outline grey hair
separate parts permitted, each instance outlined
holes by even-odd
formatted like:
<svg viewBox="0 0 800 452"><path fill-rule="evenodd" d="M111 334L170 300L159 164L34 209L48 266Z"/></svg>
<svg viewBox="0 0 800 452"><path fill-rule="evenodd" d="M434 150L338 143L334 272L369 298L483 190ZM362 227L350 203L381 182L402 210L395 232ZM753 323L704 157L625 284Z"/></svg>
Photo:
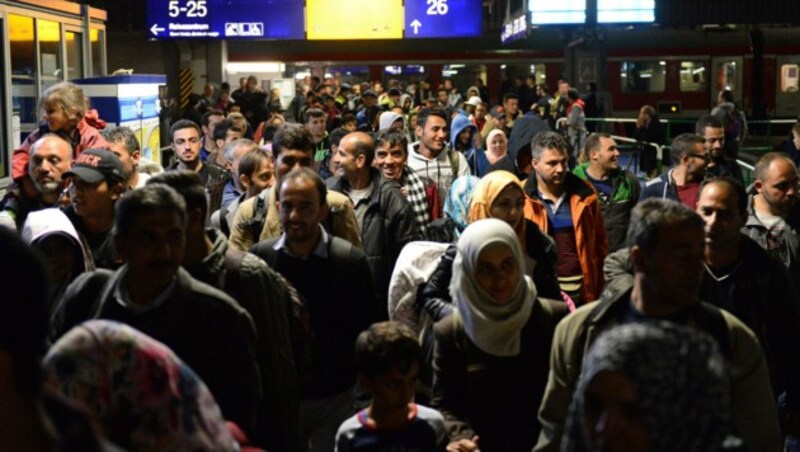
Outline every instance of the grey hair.
<svg viewBox="0 0 800 452"><path fill-rule="evenodd" d="M558 133L550 131L537 133L533 138L531 144L531 150L532 158L537 160L541 158L542 153L547 149L552 149L558 151L563 154L567 153L568 146L566 140Z"/></svg>
<svg viewBox="0 0 800 452"><path fill-rule="evenodd" d="M637 246L650 256L657 246L662 228L669 225L684 224L689 227L693 226L703 230L705 223L699 215L688 207L676 201L658 198L649 198L636 205L632 211L627 236L628 247Z"/></svg>
<svg viewBox="0 0 800 452"><path fill-rule="evenodd" d="M252 140L246 138L242 138L234 141L230 143L225 147L224 154L226 161L231 162L235 160L234 152L237 147L249 147L248 152L258 148L258 145Z"/></svg>
<svg viewBox="0 0 800 452"><path fill-rule="evenodd" d="M122 142L127 152L130 154L140 149L140 145L132 129L124 126L110 126L101 131L101 135L110 143Z"/></svg>

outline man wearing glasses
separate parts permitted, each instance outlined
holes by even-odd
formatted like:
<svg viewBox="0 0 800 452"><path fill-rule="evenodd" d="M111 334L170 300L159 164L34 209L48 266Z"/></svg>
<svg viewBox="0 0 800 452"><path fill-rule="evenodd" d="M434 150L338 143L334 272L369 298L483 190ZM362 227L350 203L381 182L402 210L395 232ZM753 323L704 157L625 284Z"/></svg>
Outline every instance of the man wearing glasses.
<svg viewBox="0 0 800 452"><path fill-rule="evenodd" d="M677 165L666 173L657 178L651 180L646 183L640 196L639 201L650 198L662 198L678 201L693 210L696 209L701 183L705 177L710 156L705 147L705 141L701 136L691 133L687 133L677 136L672 142L670 155L673 162L677 162Z"/></svg>
<svg viewBox="0 0 800 452"><path fill-rule="evenodd" d="M172 147L176 157L176 161L166 169L169 170L188 170L198 173L205 187L208 187L219 183L227 178L226 172L221 168L211 165L207 165L200 159L201 141L201 132L199 127L193 122L189 120L179 120L171 127Z"/></svg>

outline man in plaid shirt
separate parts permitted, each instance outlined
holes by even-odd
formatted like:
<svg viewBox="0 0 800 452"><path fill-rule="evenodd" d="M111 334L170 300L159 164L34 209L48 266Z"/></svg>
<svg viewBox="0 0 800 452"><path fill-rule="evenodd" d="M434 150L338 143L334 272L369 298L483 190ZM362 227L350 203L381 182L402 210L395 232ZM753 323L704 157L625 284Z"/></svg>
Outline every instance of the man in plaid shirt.
<svg viewBox="0 0 800 452"><path fill-rule="evenodd" d="M386 179L395 180L401 185L401 192L411 204L420 233L424 235L431 220L430 211L426 194L424 180L415 173L406 163L408 156L408 141L403 130L391 129L385 129L378 134L377 143L373 165L378 168Z"/></svg>

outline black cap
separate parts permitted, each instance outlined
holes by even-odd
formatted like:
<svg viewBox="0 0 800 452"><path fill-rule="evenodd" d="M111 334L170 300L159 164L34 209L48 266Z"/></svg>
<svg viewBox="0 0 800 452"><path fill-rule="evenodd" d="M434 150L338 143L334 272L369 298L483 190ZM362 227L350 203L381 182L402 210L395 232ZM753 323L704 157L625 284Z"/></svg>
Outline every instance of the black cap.
<svg viewBox="0 0 800 452"><path fill-rule="evenodd" d="M361 97L363 97L372 96L377 98L378 97L377 93L373 90L372 89L368 89L362 93Z"/></svg>
<svg viewBox="0 0 800 452"><path fill-rule="evenodd" d="M68 176L77 177L86 182L92 184L96 184L111 177L124 181L124 171L122 163L116 155L109 151L102 149L91 149L81 152L73 163L72 167L69 171L65 172L63 176Z"/></svg>
<svg viewBox="0 0 800 452"><path fill-rule="evenodd" d="M391 96L399 96L402 94L400 90L397 88L392 88L388 90L388 95Z"/></svg>
<svg viewBox="0 0 800 452"><path fill-rule="evenodd" d="M352 87L350 84L346 83L342 83L340 86L340 91L348 91L352 89Z"/></svg>

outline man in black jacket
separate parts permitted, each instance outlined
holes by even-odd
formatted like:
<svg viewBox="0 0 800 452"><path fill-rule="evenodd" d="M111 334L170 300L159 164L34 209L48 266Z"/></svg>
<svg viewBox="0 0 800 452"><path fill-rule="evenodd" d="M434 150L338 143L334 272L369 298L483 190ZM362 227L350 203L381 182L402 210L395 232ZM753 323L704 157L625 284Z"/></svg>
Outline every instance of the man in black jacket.
<svg viewBox="0 0 800 452"><path fill-rule="evenodd" d="M254 432L256 408L261 392L256 356L256 335L251 317L232 299L222 292L191 277L181 266L184 257L186 221L185 201L172 189L159 183L129 192L117 202L115 222L115 245L125 264L118 271L98 270L82 274L72 283L55 309L51 322L51 339L55 340L74 326L86 320L96 318L113 320L128 324L168 346L199 375L212 392L225 418L234 422L248 432Z"/></svg>
<svg viewBox="0 0 800 452"><path fill-rule="evenodd" d="M320 224L328 213L326 186L316 172L308 168L301 168L284 175L277 190L277 205L283 232L280 237L261 241L250 251L260 257L295 286L303 298L308 322L313 337L308 357L308 371L300 375L301 396L300 411L302 433L313 451L333 451L336 431L341 423L353 414L353 390L356 379L354 367L353 345L359 333L368 327L376 318L376 304L375 291L367 258L362 252L343 239L328 234Z"/></svg>
<svg viewBox="0 0 800 452"><path fill-rule="evenodd" d="M187 208L186 247L182 264L192 277L223 291L238 302L253 318L258 340L257 361L259 365L263 397L259 400L256 430L250 439L272 451L292 451L300 448L299 423L299 388L293 350L302 348L302 344L293 343L292 338L304 338L303 328L290 313L302 307L297 291L281 276L255 255L231 248L220 230L206 227L208 212L207 196L198 174L188 171L171 171L159 174L149 180L147 184L160 183L172 187L184 198Z"/></svg>
<svg viewBox="0 0 800 452"><path fill-rule="evenodd" d="M401 193L399 184L395 181L384 178L378 170L372 167L375 151L375 141L365 132L353 132L343 137L333 158L338 177L329 180L329 187L348 196L353 203L356 217L360 230L363 249L369 261L375 281L378 299L381 304L381 318L387 319L388 312L386 308L389 282L395 263L404 245L419 238L419 232L412 206Z"/></svg>

